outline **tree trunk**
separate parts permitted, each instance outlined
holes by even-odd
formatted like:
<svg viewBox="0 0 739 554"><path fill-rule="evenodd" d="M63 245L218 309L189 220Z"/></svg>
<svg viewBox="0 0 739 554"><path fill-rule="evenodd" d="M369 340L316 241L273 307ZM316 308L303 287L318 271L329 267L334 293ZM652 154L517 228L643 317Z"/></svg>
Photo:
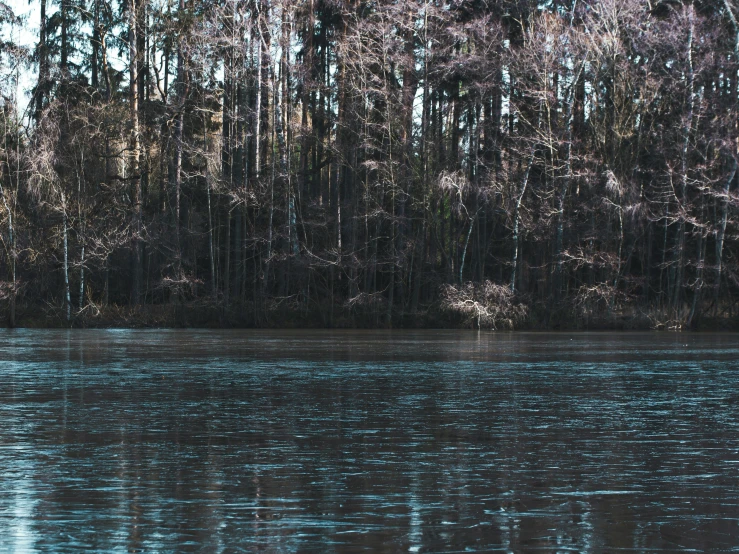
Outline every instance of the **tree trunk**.
<svg viewBox="0 0 739 554"><path fill-rule="evenodd" d="M519 245L520 209L527 189L530 173L534 162L536 150L536 142L531 147L531 151L525 172L515 202L513 220L514 218L513 233L513 251L512 264L511 283L510 288L514 293L516 290L516 284L518 265Z"/></svg>
<svg viewBox="0 0 739 554"><path fill-rule="evenodd" d="M694 8L692 4L687 7L688 11L689 23L687 51L688 57L688 73L687 77L688 83L687 120L683 130L683 142L681 150L680 201L682 208L678 213L678 227L677 246L675 255L676 271L674 286L673 310L677 319L679 319L683 297L683 290L684 270L686 218L687 202L688 158L688 152L693 120L695 97L695 79L693 67Z"/></svg>
<svg viewBox="0 0 739 554"><path fill-rule="evenodd" d="M564 243L563 239L564 231L564 209L566 196L569 189L572 177L572 150L574 115L575 91L582 74L584 63L579 66L579 67L568 92L566 100L566 109L565 122L566 128L564 161L565 165L564 174L561 180L562 182L557 199L557 211L556 260L557 265L555 281L555 297L559 298L562 291L564 255Z"/></svg>
<svg viewBox="0 0 739 554"><path fill-rule="evenodd" d="M5 193L5 189L2 185L2 176L0 172L0 197L2 198L3 204L7 213L8 221L8 237L10 264L10 275L12 288L9 303L9 315L8 324L10 328L15 327L16 283L16 261L15 232L13 220L13 213L11 209L10 203Z"/></svg>
<svg viewBox="0 0 739 554"><path fill-rule="evenodd" d="M79 228L78 239L81 245L80 268L79 308L80 313L84 307L85 270L85 245L86 241L85 232L85 221L82 208L83 202L83 192L82 177L79 170L77 171L78 187L78 210ZM81 154L80 166L84 169L84 154Z"/></svg>
<svg viewBox="0 0 739 554"><path fill-rule="evenodd" d="M739 98L737 94L739 84L735 69L739 63L739 23L728 0L723 0L724 6L729 16L734 33L734 75L732 80L733 86L731 91L734 102L734 119L733 126L736 151L733 156L731 175L725 182L721 203L721 218L717 234L716 247L716 269L715 302L716 308L718 311L719 295L721 284L723 265L723 254L725 235L728 220L729 198L730 187L736 175L739 163L737 159L739 155Z"/></svg>
<svg viewBox="0 0 739 554"><path fill-rule="evenodd" d="M179 271L181 267L182 260L181 219L181 197L182 175L183 142L185 105L188 87L185 63L184 38L181 37L178 44L177 55L177 111L175 129L174 189L175 195L175 228L176 250L176 266ZM184 0L179 0L178 10L182 17L185 8Z"/></svg>
<svg viewBox="0 0 739 554"><path fill-rule="evenodd" d="M131 167L131 177L133 182L134 226L134 269L133 292L133 304L138 305L141 301L140 296L142 280L142 195L141 187L140 150L139 110L138 65L139 57L138 48L137 9L136 0L129 0L129 35L128 39L129 47L129 89L131 128L131 150L132 154Z"/></svg>
<svg viewBox="0 0 739 554"><path fill-rule="evenodd" d="M39 123L47 98L49 83L49 55L47 41L47 19L46 14L47 0L40 0L40 15L39 42L37 46L37 52L39 68L38 80L35 93L35 121Z"/></svg>
<svg viewBox="0 0 739 554"><path fill-rule="evenodd" d="M729 197L730 187L736 175L739 164L736 157L733 157L732 164L732 169L728 178L725 182L720 200L721 206L721 213L716 241L716 279L714 297L714 302L718 308L719 294L721 285L723 258L723 253L725 236L728 219Z"/></svg>
<svg viewBox="0 0 739 554"><path fill-rule="evenodd" d="M470 240L475 222L477 218L477 212L474 217L470 218L470 226L466 238L460 263L459 272L459 282L461 286L463 282L463 273L467 251Z"/></svg>
<svg viewBox="0 0 739 554"><path fill-rule="evenodd" d="M69 276L69 265L68 260L69 256L68 237L68 222L66 200L64 193L62 191L61 195L63 218L63 266L64 288L65 319L68 324L71 320L71 300Z"/></svg>
<svg viewBox="0 0 739 554"><path fill-rule="evenodd" d="M100 0L93 0L93 31L91 39L91 85L94 89L98 89L99 83L99 78L98 74L99 70L99 57L101 37L100 28L100 9L99 4Z"/></svg>

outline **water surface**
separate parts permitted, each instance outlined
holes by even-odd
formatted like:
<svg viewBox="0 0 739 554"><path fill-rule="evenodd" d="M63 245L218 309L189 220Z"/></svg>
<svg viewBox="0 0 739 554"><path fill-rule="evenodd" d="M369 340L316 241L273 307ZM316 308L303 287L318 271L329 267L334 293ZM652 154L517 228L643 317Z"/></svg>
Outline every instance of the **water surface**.
<svg viewBox="0 0 739 554"><path fill-rule="evenodd" d="M508 334L453 332L62 331L19 330L0 332L0 552L529 552L610 552L739 551L739 336L731 334Z"/></svg>

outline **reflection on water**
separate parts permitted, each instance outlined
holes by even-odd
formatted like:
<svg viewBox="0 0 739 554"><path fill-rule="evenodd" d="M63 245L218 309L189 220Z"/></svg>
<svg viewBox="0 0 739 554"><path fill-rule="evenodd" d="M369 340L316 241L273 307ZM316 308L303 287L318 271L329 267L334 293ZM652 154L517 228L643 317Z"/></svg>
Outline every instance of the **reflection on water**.
<svg viewBox="0 0 739 554"><path fill-rule="evenodd" d="M0 332L0 552L173 552L535 551L550 552L736 551L739 544L739 393L736 371L739 348L737 335L597 334L484 334L457 332L52 331Z"/></svg>

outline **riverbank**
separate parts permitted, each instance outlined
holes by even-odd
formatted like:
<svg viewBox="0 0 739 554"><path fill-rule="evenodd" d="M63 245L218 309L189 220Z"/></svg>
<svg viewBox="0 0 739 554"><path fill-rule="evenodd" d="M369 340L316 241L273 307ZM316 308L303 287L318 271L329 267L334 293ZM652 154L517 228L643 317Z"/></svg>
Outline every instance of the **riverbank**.
<svg viewBox="0 0 739 554"><path fill-rule="evenodd" d="M422 306L414 312L396 309L390 313L385 309L360 308L343 305L303 307L285 301L259 305L249 303L236 307L228 307L207 301L135 306L89 306L66 319L65 311L55 307L29 304L17 305L15 327L32 328L193 328L331 329L466 329L549 331L607 331L663 330L670 331L739 331L739 318L731 313L694 316L690 322L686 317L676 318L655 309L646 310L632 306L581 314L565 304L520 304L524 307L515 319L504 316L479 320L476 313L452 309L440 304ZM3 320L8 327L8 318L6 313Z"/></svg>

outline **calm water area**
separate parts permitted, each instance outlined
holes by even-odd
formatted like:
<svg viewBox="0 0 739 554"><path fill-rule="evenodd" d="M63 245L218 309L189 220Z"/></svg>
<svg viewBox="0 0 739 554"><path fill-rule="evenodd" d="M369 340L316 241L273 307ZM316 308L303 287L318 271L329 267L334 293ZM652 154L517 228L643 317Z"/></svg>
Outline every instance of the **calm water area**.
<svg viewBox="0 0 739 554"><path fill-rule="evenodd" d="M739 334L499 333L468 331L358 331L4 330L0 332L0 552L470 552L739 552Z"/></svg>

